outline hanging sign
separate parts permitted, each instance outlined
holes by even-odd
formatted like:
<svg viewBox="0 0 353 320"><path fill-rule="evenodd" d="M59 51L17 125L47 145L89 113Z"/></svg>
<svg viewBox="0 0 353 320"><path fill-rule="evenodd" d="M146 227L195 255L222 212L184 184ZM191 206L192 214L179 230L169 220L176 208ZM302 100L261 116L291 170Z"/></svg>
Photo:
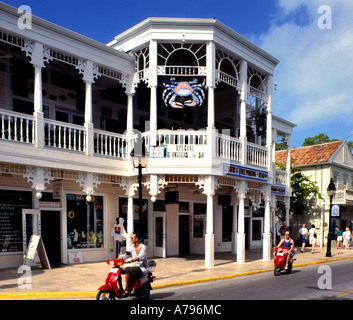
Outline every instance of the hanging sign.
<svg viewBox="0 0 353 320"><path fill-rule="evenodd" d="M331 217L334 218L340 218L340 209L339 205L333 205L331 209Z"/></svg>

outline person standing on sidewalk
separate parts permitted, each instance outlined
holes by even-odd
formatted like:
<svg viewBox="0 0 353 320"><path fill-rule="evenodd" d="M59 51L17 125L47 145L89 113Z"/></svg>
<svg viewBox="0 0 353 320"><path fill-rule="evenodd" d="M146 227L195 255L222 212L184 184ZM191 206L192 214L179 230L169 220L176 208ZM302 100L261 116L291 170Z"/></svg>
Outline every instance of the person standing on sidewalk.
<svg viewBox="0 0 353 320"><path fill-rule="evenodd" d="M345 249L349 249L351 240L352 240L352 235L350 229L347 227L345 232L343 234L343 246L345 246Z"/></svg>
<svg viewBox="0 0 353 320"><path fill-rule="evenodd" d="M337 232L337 249L339 249L339 246L342 250L343 248L342 244L343 242L343 236L342 238L343 232L342 227L339 227L339 230Z"/></svg>
<svg viewBox="0 0 353 320"><path fill-rule="evenodd" d="M300 239L302 246L301 252L304 253L306 243L306 239L308 234L308 231L305 224L304 225L303 223L302 228L300 228L298 233L296 237L296 241L300 235Z"/></svg>
<svg viewBox="0 0 353 320"><path fill-rule="evenodd" d="M315 226L316 225L312 225L312 226L308 233L309 235L309 243L310 243L312 247L312 253L311 251L312 255L314 252L317 236L317 232Z"/></svg>

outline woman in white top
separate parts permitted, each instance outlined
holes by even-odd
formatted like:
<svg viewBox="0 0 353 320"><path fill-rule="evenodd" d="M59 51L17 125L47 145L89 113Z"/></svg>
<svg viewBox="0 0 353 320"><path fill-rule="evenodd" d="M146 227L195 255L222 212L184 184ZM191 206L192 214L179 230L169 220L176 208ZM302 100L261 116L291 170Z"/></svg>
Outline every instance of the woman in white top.
<svg viewBox="0 0 353 320"><path fill-rule="evenodd" d="M349 249L350 243L351 239L352 241L352 236L351 232L349 228L344 229L347 230L343 233L342 237L343 235L343 246L345 246L345 249Z"/></svg>
<svg viewBox="0 0 353 320"><path fill-rule="evenodd" d="M303 223L302 228L300 228L296 238L296 241L300 235L301 244L302 242L302 247L301 252L304 253L304 251L306 243L306 238L308 234L308 231L305 224L304 225Z"/></svg>
<svg viewBox="0 0 353 320"><path fill-rule="evenodd" d="M316 242L317 232L315 226L316 225L312 225L312 226L308 233L309 235L309 243L311 244L312 248L312 255L314 252L314 250Z"/></svg>

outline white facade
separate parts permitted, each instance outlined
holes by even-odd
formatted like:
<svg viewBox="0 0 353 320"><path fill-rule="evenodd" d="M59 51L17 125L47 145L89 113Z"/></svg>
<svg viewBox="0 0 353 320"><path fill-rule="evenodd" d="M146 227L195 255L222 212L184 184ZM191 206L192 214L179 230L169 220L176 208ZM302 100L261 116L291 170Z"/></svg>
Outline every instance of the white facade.
<svg viewBox="0 0 353 320"><path fill-rule="evenodd" d="M85 262L115 257L117 247L111 232L118 217L125 217L127 234L139 231L146 240L149 256L167 256L191 253L205 254L205 265L212 268L215 252L222 251L237 255L237 262L245 263L245 248L263 248L263 259L270 259L271 236L270 231L273 225L275 197L290 198L289 173L276 170L274 163L274 143L278 135L284 135L289 142L294 125L273 115L273 73L279 61L215 19L173 19L149 18L118 36L107 46L33 16L31 29L19 30L17 9L0 3L0 151L0 203L4 224L0 256L0 267L22 264L22 234L25 227L28 235L34 220L21 220L21 209L30 208L42 211L39 228L48 251L61 263L68 263L72 252L81 252ZM130 154L136 140L136 129L141 131L149 154L147 167L143 171L143 214L138 214L138 182Z"/></svg>

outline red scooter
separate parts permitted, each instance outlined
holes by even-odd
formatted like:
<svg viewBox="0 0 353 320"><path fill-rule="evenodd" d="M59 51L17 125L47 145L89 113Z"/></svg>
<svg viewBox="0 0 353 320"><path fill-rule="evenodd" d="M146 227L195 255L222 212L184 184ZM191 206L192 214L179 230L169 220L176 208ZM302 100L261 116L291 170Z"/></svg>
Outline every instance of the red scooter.
<svg viewBox="0 0 353 320"><path fill-rule="evenodd" d="M275 251L277 251L275 255L274 262L274 275L277 276L281 273L282 270L285 270L287 273L288 274L290 273L293 267L293 261L296 259L293 259L293 257L294 256L290 257L287 269L285 269L286 261L286 251L288 251L288 249L282 248L281 247L277 248L276 247L272 249Z"/></svg>
<svg viewBox="0 0 353 320"><path fill-rule="evenodd" d="M122 287L119 284L119 277L121 280L121 273L122 269L120 267L124 262L120 259L111 259L106 261L107 264L113 267L110 271L106 279L105 284L98 288L98 292L96 296L96 300L113 300L123 298L122 293L124 292ZM133 289L130 296L134 296L138 298L138 300L147 300L150 295L150 290L152 290L151 284L155 278L150 271L147 275L144 275L135 282ZM149 261L149 269L156 266L155 261Z"/></svg>

